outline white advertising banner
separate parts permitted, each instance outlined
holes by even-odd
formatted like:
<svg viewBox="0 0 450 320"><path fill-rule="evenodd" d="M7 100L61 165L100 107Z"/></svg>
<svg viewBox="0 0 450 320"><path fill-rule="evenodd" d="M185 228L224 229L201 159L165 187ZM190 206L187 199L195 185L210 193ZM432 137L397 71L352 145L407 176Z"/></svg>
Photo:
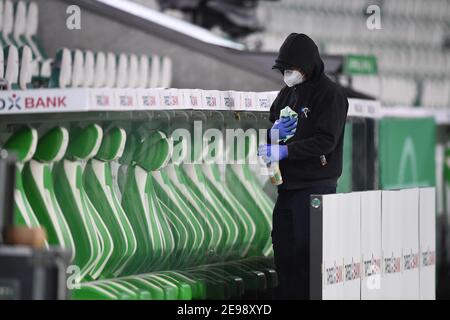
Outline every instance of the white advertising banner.
<svg viewBox="0 0 450 320"><path fill-rule="evenodd" d="M400 203L400 191L382 191L382 234L383 270L381 282L381 285L383 293L383 299L402 299L402 275L401 271L402 245L402 215Z"/></svg>
<svg viewBox="0 0 450 320"><path fill-rule="evenodd" d="M198 89L183 89L179 91L182 91L184 103L187 109L194 109L192 110L199 109L203 109L202 90Z"/></svg>
<svg viewBox="0 0 450 320"><path fill-rule="evenodd" d="M402 234L402 291L401 295L402 299L411 299L415 300L419 299L419 226L419 189L417 188L399 190L402 220L401 224Z"/></svg>
<svg viewBox="0 0 450 320"><path fill-rule="evenodd" d="M241 97L241 108L239 108L243 111L256 111L257 109L257 105L256 92L242 92Z"/></svg>
<svg viewBox="0 0 450 320"><path fill-rule="evenodd" d="M344 223L341 214L343 211L341 198L342 194L334 194L332 195L325 195L322 197L323 215L323 244L322 253L323 251L322 276L322 300L338 300L344 298L344 241L343 237Z"/></svg>
<svg viewBox="0 0 450 320"><path fill-rule="evenodd" d="M134 110L136 109L138 104L137 95L137 90L135 89L124 88L122 89L115 89L114 92L114 107L122 111L130 110Z"/></svg>
<svg viewBox="0 0 450 320"><path fill-rule="evenodd" d="M137 89L138 110L155 110L160 109L160 103L159 90L155 89Z"/></svg>
<svg viewBox="0 0 450 320"><path fill-rule="evenodd" d="M360 299L365 300L388 299L435 299L435 188L412 188L410 189L360 192L322 196L321 220L315 218L318 212L312 203L312 221L319 222L322 226L321 239L314 241L323 248L320 256L312 252L311 256L313 269L312 286L311 297L325 299ZM321 291L316 291L316 284L321 283ZM315 270L321 270L321 280L319 273Z"/></svg>
<svg viewBox="0 0 450 320"><path fill-rule="evenodd" d="M259 111L269 111L273 101L272 100L272 96L270 92L260 92L256 94L256 109Z"/></svg>
<svg viewBox="0 0 450 320"><path fill-rule="evenodd" d="M114 100L114 90L106 88L102 88L100 89L93 89L89 90L90 96L90 110L101 111L108 111L120 109L116 104Z"/></svg>
<svg viewBox="0 0 450 320"><path fill-rule="evenodd" d="M349 99L349 103L348 116L351 117L356 117L377 118L381 118L381 107L380 102L375 100L353 99Z"/></svg>
<svg viewBox="0 0 450 320"><path fill-rule="evenodd" d="M86 89L75 89L46 89L24 90L0 91L0 114L40 113L55 112L72 112L89 111L90 100L89 93Z"/></svg>
<svg viewBox="0 0 450 320"><path fill-rule="evenodd" d="M224 108L228 110L235 111L240 109L241 99L241 93L237 91L221 91L220 94L221 104Z"/></svg>
<svg viewBox="0 0 450 320"><path fill-rule="evenodd" d="M202 95L202 105L201 109L208 110L223 110L227 108L222 106L221 101L220 91L216 90L203 90Z"/></svg>
<svg viewBox="0 0 450 320"><path fill-rule="evenodd" d="M159 92L160 98L160 102L159 104L161 109L169 110L186 109L183 99L183 92L177 89L160 89Z"/></svg>
<svg viewBox="0 0 450 320"><path fill-rule="evenodd" d="M268 112L279 91L255 92L225 91L193 89L157 88L148 89L132 88L74 88L52 89L40 89L20 90L0 91L0 114L11 114L53 112L76 112L93 110L97 111L152 110L164 110L183 109L251 111ZM378 101L355 99L349 99L349 107L348 116L378 118L384 115L381 109L388 109L386 115L390 114L390 108L381 108ZM201 102L195 100L201 98Z"/></svg>
<svg viewBox="0 0 450 320"><path fill-rule="evenodd" d="M427 300L432 300L436 299L435 292L436 245L435 218L436 211L435 204L435 188L420 188L419 205L419 235L420 257L420 264L419 268L420 272L420 299Z"/></svg>
<svg viewBox="0 0 450 320"><path fill-rule="evenodd" d="M361 193L356 192L354 193L341 194L339 200L341 203L340 209L342 209L336 213L341 217L343 227L342 232L344 275L343 291L342 298L344 299L359 300L361 297L361 239L360 235L361 199Z"/></svg>
<svg viewBox="0 0 450 320"><path fill-rule="evenodd" d="M382 205L381 191L368 191L361 193L361 250L362 256L361 299L366 300L376 300L382 298L381 277L382 245L381 234L382 236L381 217L381 203Z"/></svg>

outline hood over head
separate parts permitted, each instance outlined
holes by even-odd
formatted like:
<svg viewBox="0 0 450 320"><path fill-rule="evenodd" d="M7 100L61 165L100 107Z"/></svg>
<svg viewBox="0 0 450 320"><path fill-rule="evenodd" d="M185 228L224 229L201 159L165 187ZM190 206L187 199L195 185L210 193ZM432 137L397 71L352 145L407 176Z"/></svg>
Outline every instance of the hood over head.
<svg viewBox="0 0 450 320"><path fill-rule="evenodd" d="M318 47L311 38L304 34L295 33L291 33L286 39L280 48L278 56L272 69L279 69L283 74L284 70L294 67L300 68L307 76L307 80L316 80L324 73L324 65L319 53Z"/></svg>

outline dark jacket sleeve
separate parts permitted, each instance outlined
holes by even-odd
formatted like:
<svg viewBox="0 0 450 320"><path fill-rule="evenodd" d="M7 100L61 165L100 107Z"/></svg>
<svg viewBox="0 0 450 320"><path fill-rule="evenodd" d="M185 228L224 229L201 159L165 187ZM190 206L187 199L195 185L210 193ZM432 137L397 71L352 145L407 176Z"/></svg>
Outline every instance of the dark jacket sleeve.
<svg viewBox="0 0 450 320"><path fill-rule="evenodd" d="M280 103L281 97L284 93L284 88L282 88L279 92L277 96L272 103L269 114L269 118L270 122L274 123L278 118L279 116L279 109L278 104Z"/></svg>
<svg viewBox="0 0 450 320"><path fill-rule="evenodd" d="M315 122L315 133L310 137L293 141L287 144L288 148L288 158L293 160L325 155L334 150L343 131L346 120L348 108L348 101L344 94L337 90L328 89L319 99L315 108L320 111Z"/></svg>
<svg viewBox="0 0 450 320"><path fill-rule="evenodd" d="M281 89L277 96L272 103L269 113L269 121L272 123L274 123L279 117L278 111L276 111L280 109L277 107L280 101L281 96L283 91L283 89ZM267 130L266 136L266 140L268 144L271 144L270 129L269 127Z"/></svg>

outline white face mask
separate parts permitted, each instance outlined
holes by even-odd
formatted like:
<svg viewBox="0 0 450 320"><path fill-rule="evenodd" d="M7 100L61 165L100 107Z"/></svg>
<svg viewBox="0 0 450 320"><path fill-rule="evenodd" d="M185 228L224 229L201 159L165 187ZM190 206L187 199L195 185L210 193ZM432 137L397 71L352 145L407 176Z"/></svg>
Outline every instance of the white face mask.
<svg viewBox="0 0 450 320"><path fill-rule="evenodd" d="M284 73L284 81L288 87L292 87L303 82L305 80L300 72L296 70L285 70Z"/></svg>

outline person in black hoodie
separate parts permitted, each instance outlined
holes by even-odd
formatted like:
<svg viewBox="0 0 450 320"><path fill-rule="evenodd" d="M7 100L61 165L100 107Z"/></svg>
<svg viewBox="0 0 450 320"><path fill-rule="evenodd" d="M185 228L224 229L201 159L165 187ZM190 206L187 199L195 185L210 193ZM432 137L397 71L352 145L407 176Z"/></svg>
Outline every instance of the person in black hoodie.
<svg viewBox="0 0 450 320"><path fill-rule="evenodd" d="M273 68L278 70L283 74L286 85L281 90L270 108L270 119L274 124L268 136L269 144L259 147L258 154L265 156L267 162L279 162L283 183L278 186L278 195L273 214L272 240L274 251L274 258L279 277L278 298L283 299L309 299L309 203L311 194L330 194L336 192L337 181L342 172L343 143L344 131L348 108L347 98L341 87L324 74L324 65L315 42L305 34L291 33L282 45ZM298 113L298 119L279 119L280 112L286 105ZM274 141L274 137L282 139L291 134L294 136L285 142Z"/></svg>

